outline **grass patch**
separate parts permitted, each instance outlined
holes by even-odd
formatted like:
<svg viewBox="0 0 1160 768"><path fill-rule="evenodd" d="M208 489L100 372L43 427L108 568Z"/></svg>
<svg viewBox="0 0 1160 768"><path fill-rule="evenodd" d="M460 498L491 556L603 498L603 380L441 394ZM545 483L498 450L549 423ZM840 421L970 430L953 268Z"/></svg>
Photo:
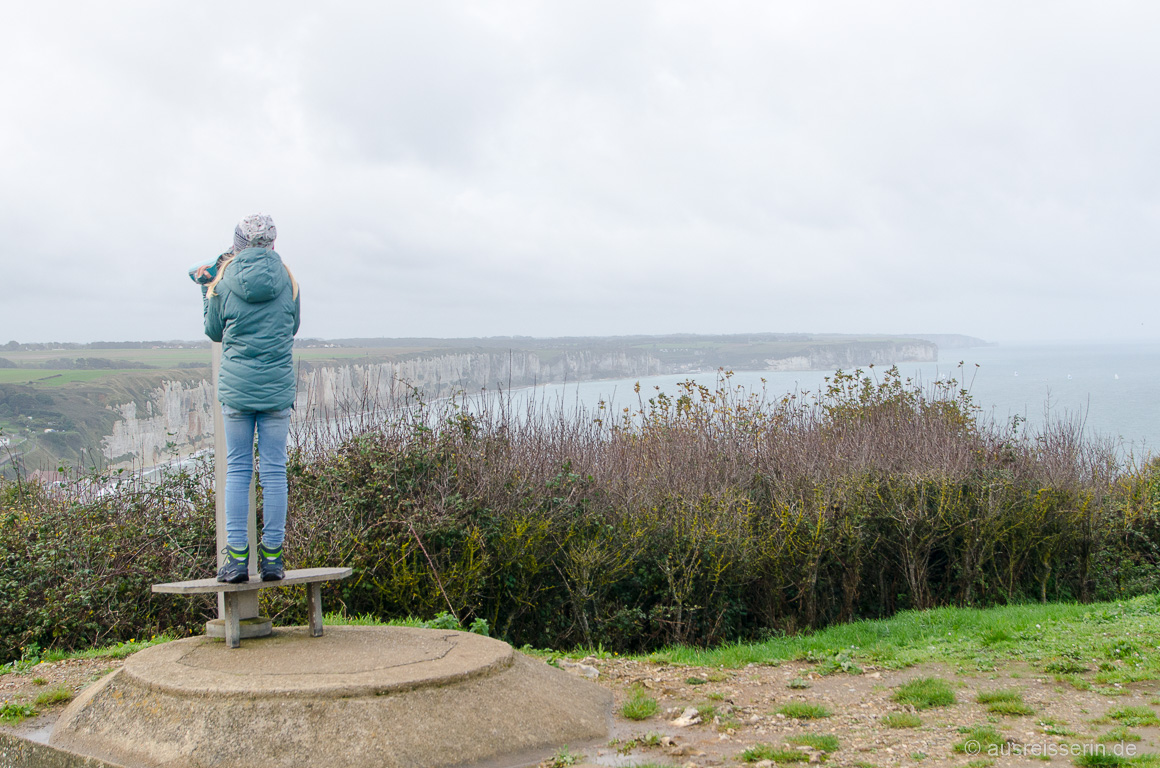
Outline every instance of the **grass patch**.
<svg viewBox="0 0 1160 768"><path fill-rule="evenodd" d="M550 768L567 768L579 764L583 757L582 753L573 752L566 746L560 749L550 758L544 763Z"/></svg>
<svg viewBox="0 0 1160 768"><path fill-rule="evenodd" d="M1075 689L1081 691L1086 691L1091 690L1092 686L1091 682L1077 675L1057 675L1055 678L1056 682L1064 683L1069 685Z"/></svg>
<svg viewBox="0 0 1160 768"><path fill-rule="evenodd" d="M827 718L832 715L831 711L825 706L808 702L789 702L778 709L777 712L791 718L800 719L818 719Z"/></svg>
<svg viewBox="0 0 1160 768"><path fill-rule="evenodd" d="M59 685L40 693L33 701L34 706L39 707L45 707L67 702L71 701L75 695L72 689L65 685Z"/></svg>
<svg viewBox="0 0 1160 768"><path fill-rule="evenodd" d="M744 762L757 762L767 760L779 763L807 762L809 758L806 753L796 750L790 750L774 747L764 744L758 744L741 753L738 758Z"/></svg>
<svg viewBox="0 0 1160 768"><path fill-rule="evenodd" d="M54 662L71 659L123 659L141 650L157 645L172 641L175 637L164 634L141 640L133 639L128 641L114 643L107 646L82 650L73 652L50 650L43 653L40 658L40 662Z"/></svg>
<svg viewBox="0 0 1160 768"><path fill-rule="evenodd" d="M891 713L882 717L882 721L887 727L896 729L921 727L922 721L920 717L912 713Z"/></svg>
<svg viewBox="0 0 1160 768"><path fill-rule="evenodd" d="M1129 765L1128 758L1105 752L1094 751L1085 753L1075 758L1074 764L1083 768L1116 768Z"/></svg>
<svg viewBox="0 0 1160 768"><path fill-rule="evenodd" d="M654 716L658 710L658 704L655 698L649 697L642 689L634 689L620 709L620 714L627 719L638 721Z"/></svg>
<svg viewBox="0 0 1160 768"><path fill-rule="evenodd" d="M1130 692L1122 687L1108 686L1094 686L1091 690L1096 693L1103 696L1121 696L1126 695Z"/></svg>
<svg viewBox="0 0 1160 768"><path fill-rule="evenodd" d="M900 687L891 697L893 701L920 710L948 706L956 703L956 698L949 684L940 678L927 677L912 680Z"/></svg>
<svg viewBox="0 0 1160 768"><path fill-rule="evenodd" d="M802 678L794 678L787 683L787 687L796 690L801 690L808 689L812 687L811 683L807 680Z"/></svg>
<svg viewBox="0 0 1160 768"><path fill-rule="evenodd" d="M21 704L6 702L0 705L0 722L11 724L18 724L24 719L36 716L38 713L31 704Z"/></svg>
<svg viewBox="0 0 1160 768"><path fill-rule="evenodd" d="M1104 670L1097 673L1093 676L1093 681L1102 684L1125 684L1129 683L1155 680L1157 676L1156 670L1148 668L1117 668L1110 670Z"/></svg>
<svg viewBox="0 0 1160 768"><path fill-rule="evenodd" d="M1072 603L1018 604L984 609L949 607L920 611L904 611L886 619L857 621L797 635L775 637L760 643L730 643L710 649L678 645L635 658L690 666L740 668L748 664L837 657L840 653L863 664L869 662L893 670L924 662L943 662L987 671L998 661L1018 660L1044 666L1059 665L1046 671L1063 676L1079 675L1081 664L1070 660L1103 658L1125 647L1107 635L1160 635L1160 603L1155 595L1145 595L1125 601L1085 604ZM1083 691L1077 677L1074 687Z"/></svg>
<svg viewBox="0 0 1160 768"><path fill-rule="evenodd" d="M998 702L988 705L987 709L990 713L1010 717L1025 716L1034 714L1034 708L1021 701L1015 702L1008 702Z"/></svg>
<svg viewBox="0 0 1160 768"><path fill-rule="evenodd" d="M976 702L984 705L1001 702L1022 702L1022 694L1018 691L1007 689L979 692L976 698Z"/></svg>
<svg viewBox="0 0 1160 768"><path fill-rule="evenodd" d="M1056 722L1052 720L1041 720L1039 724L1042 728L1044 733L1048 735L1072 737L1076 736L1076 733L1067 728L1066 724Z"/></svg>
<svg viewBox="0 0 1160 768"><path fill-rule="evenodd" d="M1126 727L1152 726L1160 724L1160 720L1152 710L1143 706L1124 706L1108 712L1106 717L1117 722Z"/></svg>
<svg viewBox="0 0 1160 768"><path fill-rule="evenodd" d="M977 754L981 751L985 751L992 747L997 747L1006 742L1001 735L995 728L989 726L977 726L979 727L960 729L965 737L953 746L953 750L958 753L971 754Z"/></svg>
<svg viewBox="0 0 1160 768"><path fill-rule="evenodd" d="M1126 726L1120 725L1097 737L1096 741L1102 743L1137 742L1142 739L1141 735L1131 732Z"/></svg>
<svg viewBox="0 0 1160 768"><path fill-rule="evenodd" d="M787 743L799 745L808 746L818 751L829 753L837 751L840 747L838 738L832 735L824 734L805 734L803 735L793 736L787 739Z"/></svg>
<svg viewBox="0 0 1160 768"><path fill-rule="evenodd" d="M1024 702L1022 695L1019 691L1008 689L980 692L975 699L980 704L986 705L989 712L1006 716L1021 716L1033 714L1035 710Z"/></svg>

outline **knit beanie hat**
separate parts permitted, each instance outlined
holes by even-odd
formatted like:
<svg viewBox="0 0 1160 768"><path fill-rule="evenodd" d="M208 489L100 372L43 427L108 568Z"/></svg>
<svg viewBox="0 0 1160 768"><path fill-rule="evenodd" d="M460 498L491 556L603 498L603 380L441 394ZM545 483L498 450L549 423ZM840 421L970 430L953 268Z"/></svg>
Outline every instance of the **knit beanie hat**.
<svg viewBox="0 0 1160 768"><path fill-rule="evenodd" d="M260 213L244 217L235 228L233 247L235 253L249 247L268 248L276 241L277 233L272 217Z"/></svg>

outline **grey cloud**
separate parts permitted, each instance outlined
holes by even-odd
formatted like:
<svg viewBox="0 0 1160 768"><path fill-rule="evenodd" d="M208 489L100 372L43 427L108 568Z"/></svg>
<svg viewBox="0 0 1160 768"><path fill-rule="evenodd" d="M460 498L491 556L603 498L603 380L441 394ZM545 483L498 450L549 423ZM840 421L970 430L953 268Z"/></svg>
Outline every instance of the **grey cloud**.
<svg viewBox="0 0 1160 768"><path fill-rule="evenodd" d="M111 2L57 13L43 3L17 7L0 35L0 66L21 76L0 80L0 254L20 294L9 299L0 337L27 339L197 337L201 308L183 270L225 248L238 217L262 209L279 222L279 249L304 285L304 334L320 336L608 333L765 330L961 332L998 338L1156 337L1147 314L1156 280L1159 107L1148 93L1160 56L1152 40L1160 9L1143 3L722 3L672 2L649 3L202 3L177 6Z"/></svg>

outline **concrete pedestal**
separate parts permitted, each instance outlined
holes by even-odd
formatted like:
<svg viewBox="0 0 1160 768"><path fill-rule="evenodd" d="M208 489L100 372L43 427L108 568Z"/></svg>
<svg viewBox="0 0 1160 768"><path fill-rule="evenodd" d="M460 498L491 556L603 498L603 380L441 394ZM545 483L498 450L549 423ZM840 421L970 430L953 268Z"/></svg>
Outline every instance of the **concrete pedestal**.
<svg viewBox="0 0 1160 768"><path fill-rule="evenodd" d="M129 766L200 767L254 764L271 768L310 765L343 767L385 766L437 768L490 760L502 765L506 756L548 753L565 744L576 746L608 737L612 698L607 690L518 653L503 642L462 632L387 627L330 627L322 637L310 637L306 628L276 629L270 637L251 640L234 650L208 638L191 638L149 648L128 658L124 667L93 686L70 705L56 725L49 743L72 751Z"/></svg>
<svg viewBox="0 0 1160 768"><path fill-rule="evenodd" d="M266 617L259 616L239 620L240 639L246 639L271 636L273 630L271 620ZM225 640L226 636L226 620L218 618L206 621L206 637Z"/></svg>

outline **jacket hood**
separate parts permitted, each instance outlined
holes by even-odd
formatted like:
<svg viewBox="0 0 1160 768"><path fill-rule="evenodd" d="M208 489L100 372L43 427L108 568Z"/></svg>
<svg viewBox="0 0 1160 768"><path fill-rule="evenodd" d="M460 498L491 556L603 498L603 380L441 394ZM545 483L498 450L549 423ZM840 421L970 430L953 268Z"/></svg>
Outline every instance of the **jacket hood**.
<svg viewBox="0 0 1160 768"><path fill-rule="evenodd" d="M276 297L283 288L288 278L279 255L270 248L247 248L239 253L225 271L222 282L227 288L249 303L260 303L269 301Z"/></svg>

